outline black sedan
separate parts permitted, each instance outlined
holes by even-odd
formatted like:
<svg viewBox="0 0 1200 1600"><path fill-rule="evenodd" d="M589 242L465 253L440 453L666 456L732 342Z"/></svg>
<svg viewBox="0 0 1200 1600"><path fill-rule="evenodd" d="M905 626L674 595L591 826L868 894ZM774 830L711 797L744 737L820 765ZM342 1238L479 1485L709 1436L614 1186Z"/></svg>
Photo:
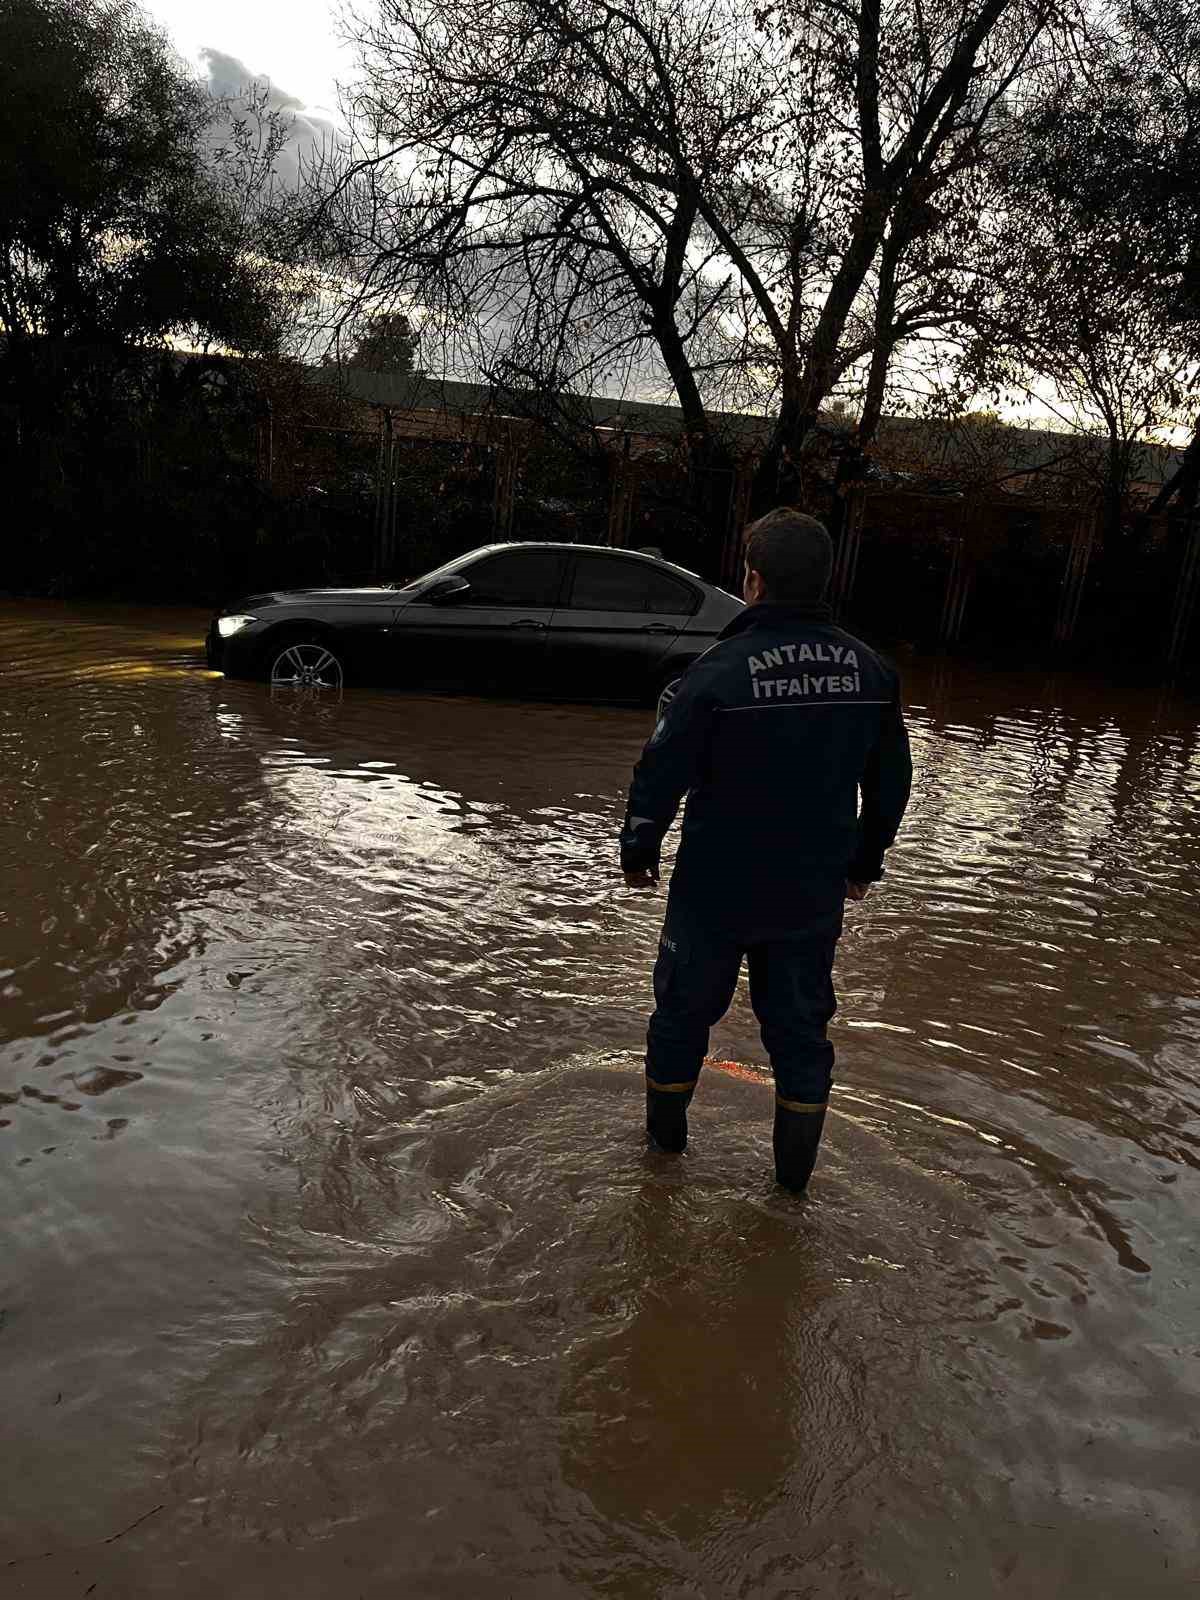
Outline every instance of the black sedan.
<svg viewBox="0 0 1200 1600"><path fill-rule="evenodd" d="M402 587L284 590L250 596L214 617L207 641L208 665L231 676L259 677L277 686L336 690L345 682L391 682L485 693L526 693L568 698L653 701L707 648L742 607L741 601L672 564L646 553L569 544L494 544L473 551Z"/></svg>

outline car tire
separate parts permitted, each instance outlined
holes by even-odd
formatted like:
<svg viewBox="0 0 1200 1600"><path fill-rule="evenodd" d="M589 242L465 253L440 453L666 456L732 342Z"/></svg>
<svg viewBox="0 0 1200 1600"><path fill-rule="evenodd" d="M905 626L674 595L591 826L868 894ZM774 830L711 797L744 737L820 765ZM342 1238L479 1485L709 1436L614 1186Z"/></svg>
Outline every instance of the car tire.
<svg viewBox="0 0 1200 1600"><path fill-rule="evenodd" d="M309 630L297 629L276 635L265 641L262 655L263 675L273 691L298 691L339 693L346 682L345 655L341 644L318 628Z"/></svg>
<svg viewBox="0 0 1200 1600"><path fill-rule="evenodd" d="M672 673L661 683L655 704L655 710L656 720L660 720L677 693L687 665L680 669L673 669Z"/></svg>

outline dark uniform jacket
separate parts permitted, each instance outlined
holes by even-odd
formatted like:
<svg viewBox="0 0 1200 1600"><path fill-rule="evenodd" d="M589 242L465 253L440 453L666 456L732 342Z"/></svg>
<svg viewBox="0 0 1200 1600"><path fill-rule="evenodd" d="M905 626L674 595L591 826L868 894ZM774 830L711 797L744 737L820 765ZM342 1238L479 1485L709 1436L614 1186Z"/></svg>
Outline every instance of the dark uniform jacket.
<svg viewBox="0 0 1200 1600"><path fill-rule="evenodd" d="M881 878L883 855L895 836L910 793L911 763L896 674L870 647L830 622L826 606L801 608L765 604L746 608L684 676L635 769L621 842L623 870L657 869L663 840L686 793L687 801L671 893L673 905L750 940L785 935L840 912L847 880L866 882Z"/></svg>

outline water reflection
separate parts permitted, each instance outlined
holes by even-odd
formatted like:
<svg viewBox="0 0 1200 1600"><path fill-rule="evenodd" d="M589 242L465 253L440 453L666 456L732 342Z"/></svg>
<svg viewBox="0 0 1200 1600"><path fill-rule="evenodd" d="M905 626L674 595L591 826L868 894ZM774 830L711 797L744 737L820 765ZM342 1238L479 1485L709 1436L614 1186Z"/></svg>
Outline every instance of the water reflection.
<svg viewBox="0 0 1200 1600"><path fill-rule="evenodd" d="M649 1173L629 1199L612 1255L594 1291L600 1304L621 1306L612 1334L577 1351L563 1387L564 1475L604 1517L620 1525L647 1525L689 1542L748 1516L762 1515L786 1492L793 1466L820 1482L856 1466L830 1457L849 1446L858 1456L869 1447L861 1419L827 1414L835 1397L858 1399L841 1379L842 1358L815 1338L823 1306L837 1290L793 1204L748 1206L700 1192L680 1174Z"/></svg>
<svg viewBox="0 0 1200 1600"><path fill-rule="evenodd" d="M839 1595L1141 1592L1152 1568L1169 1591L1191 1557L1196 1203L1190 1178L1200 1155L1197 748L1192 708L1069 679L914 667L907 677L919 785L883 890L849 913L840 964L839 1083L818 1189L804 1206L772 1194L757 1029L740 999L714 1046L749 1072L709 1072L697 1101L695 1146L680 1164L657 1164L636 1140L639 1044L661 903L626 894L611 864L623 787L646 728L640 712L367 694L305 704L202 671L199 618L8 606L0 614L5 903L0 928L0 1185L14 1231L4 1296L12 1489L2 1515L13 1554L83 1546L88 1572L120 1594L330 1594L347 1579L427 1594ZM81 1569L75 1554L35 1568L44 1587ZM160 1502L163 1510L109 1546L102 1541Z"/></svg>

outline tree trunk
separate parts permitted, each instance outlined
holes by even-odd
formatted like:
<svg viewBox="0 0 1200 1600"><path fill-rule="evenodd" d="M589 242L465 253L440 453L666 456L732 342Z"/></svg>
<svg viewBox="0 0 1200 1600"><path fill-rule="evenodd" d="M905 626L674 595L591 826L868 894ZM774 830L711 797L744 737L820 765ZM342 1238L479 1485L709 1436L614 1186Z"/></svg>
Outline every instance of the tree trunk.
<svg viewBox="0 0 1200 1600"><path fill-rule="evenodd" d="M807 420L801 415L798 385L791 385L791 393L785 388L778 415L771 430L766 446L757 463L750 490L750 516L757 517L778 505L797 504L804 490L801 457L804 442L816 421L816 415Z"/></svg>
<svg viewBox="0 0 1200 1600"><path fill-rule="evenodd" d="M848 316L882 241L889 207L884 196L869 192L864 198L861 214L853 237L832 283L811 342L801 385L803 415L811 415L814 420L832 388L836 377L836 357Z"/></svg>
<svg viewBox="0 0 1200 1600"><path fill-rule="evenodd" d="M1124 494L1128 464L1128 447L1119 437L1110 434L1108 445L1108 465L1104 495L1104 519L1103 540L1107 553L1113 554L1119 546L1123 520Z"/></svg>
<svg viewBox="0 0 1200 1600"><path fill-rule="evenodd" d="M729 465L730 457L723 444L715 437L682 339L671 314L655 320L654 334L677 396L683 419L688 448L688 460L696 467L721 466Z"/></svg>
<svg viewBox="0 0 1200 1600"><path fill-rule="evenodd" d="M696 562L706 576L718 577L729 532L729 521L733 490L735 463L726 443L715 435L672 312L657 319L653 330L677 395L683 418L691 511L702 529Z"/></svg>
<svg viewBox="0 0 1200 1600"><path fill-rule="evenodd" d="M880 262L879 285L874 327L874 340L858 433L859 446L864 448L874 440L881 419L888 371L897 340L895 317L897 293L896 276L899 259L905 239L894 225L884 245Z"/></svg>
<svg viewBox="0 0 1200 1600"><path fill-rule="evenodd" d="M870 192L865 198L857 229L827 296L801 373L785 387L778 417L756 474L752 498L754 514L760 514L776 503L798 503L804 492L802 453L807 440L817 424L821 408L833 386L837 373L837 354L850 310L879 248L888 209L882 197Z"/></svg>

